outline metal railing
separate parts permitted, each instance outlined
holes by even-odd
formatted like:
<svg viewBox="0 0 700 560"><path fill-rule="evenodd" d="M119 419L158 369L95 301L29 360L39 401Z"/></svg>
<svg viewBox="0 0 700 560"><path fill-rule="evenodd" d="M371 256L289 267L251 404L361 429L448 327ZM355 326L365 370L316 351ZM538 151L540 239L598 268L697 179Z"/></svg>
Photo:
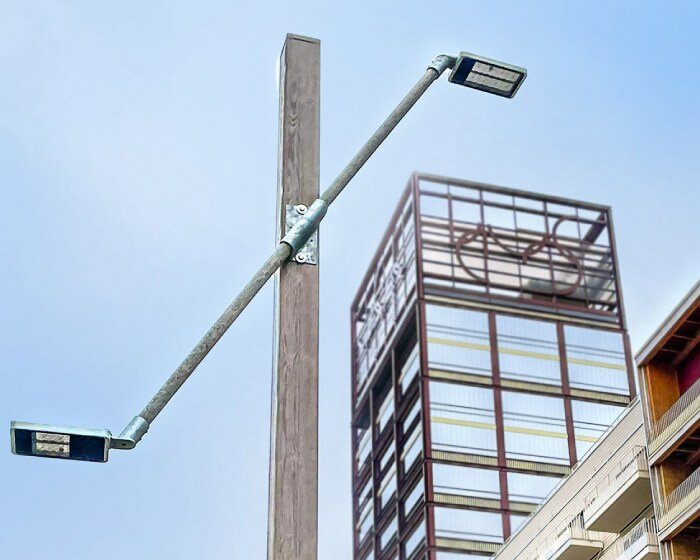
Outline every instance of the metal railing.
<svg viewBox="0 0 700 560"><path fill-rule="evenodd" d="M645 448L641 446L635 446L632 453L632 457L621 460L618 467L609 473L604 481L605 485L600 490L596 489L595 493L588 498L584 514L584 519L590 519L607 501L616 492L638 472L648 472L649 467Z"/></svg>
<svg viewBox="0 0 700 560"><path fill-rule="evenodd" d="M700 468L698 468L687 478L681 483L660 502L659 507L658 525L662 529L667 526L681 514L687 510L693 504L700 504Z"/></svg>
<svg viewBox="0 0 700 560"><path fill-rule="evenodd" d="M650 455L659 449L670 437L674 433L700 410L700 379L698 379L668 410L650 429L648 433L649 449Z"/></svg>
<svg viewBox="0 0 700 560"><path fill-rule="evenodd" d="M552 539L551 543L546 549L538 558L538 560L554 560L558 552L567 541L574 539L593 541L602 541L602 536L598 532L585 529L584 524L583 515L579 514L570 521L565 528Z"/></svg>
<svg viewBox="0 0 700 560"><path fill-rule="evenodd" d="M647 546L658 546L657 527L655 518L643 519L629 531L617 539L598 556L594 560L630 560L636 556L642 550Z"/></svg>

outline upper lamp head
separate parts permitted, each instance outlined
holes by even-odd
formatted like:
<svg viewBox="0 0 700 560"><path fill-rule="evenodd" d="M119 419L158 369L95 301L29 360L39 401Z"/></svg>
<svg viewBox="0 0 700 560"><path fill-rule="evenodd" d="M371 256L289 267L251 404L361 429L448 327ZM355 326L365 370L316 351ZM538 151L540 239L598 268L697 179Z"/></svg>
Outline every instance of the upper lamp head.
<svg viewBox="0 0 700 560"><path fill-rule="evenodd" d="M11 426L11 447L13 454L22 455L66 459L95 462L106 462L112 438L110 430L75 428L18 422L12 421Z"/></svg>
<svg viewBox="0 0 700 560"><path fill-rule="evenodd" d="M448 79L453 83L490 93L496 95L508 98L513 98L527 75L526 69L484 57L465 52L461 52L457 58Z"/></svg>

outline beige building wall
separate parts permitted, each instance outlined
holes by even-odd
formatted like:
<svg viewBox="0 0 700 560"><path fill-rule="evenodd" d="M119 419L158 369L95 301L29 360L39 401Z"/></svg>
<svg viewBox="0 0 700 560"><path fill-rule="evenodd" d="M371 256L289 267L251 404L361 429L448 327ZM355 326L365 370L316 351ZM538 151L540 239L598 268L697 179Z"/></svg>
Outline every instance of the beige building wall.
<svg viewBox="0 0 700 560"><path fill-rule="evenodd" d="M617 421L578 464L569 476L562 480L545 502L541 505L511 538L507 540L494 558L498 560L531 560L547 557L547 553L570 522L582 513L596 493L602 492L616 474L646 443L641 405L638 397L624 411ZM603 542L604 549L617 540L618 533L589 532L588 535ZM634 514L638 521L643 516L652 516L651 499L649 503Z"/></svg>

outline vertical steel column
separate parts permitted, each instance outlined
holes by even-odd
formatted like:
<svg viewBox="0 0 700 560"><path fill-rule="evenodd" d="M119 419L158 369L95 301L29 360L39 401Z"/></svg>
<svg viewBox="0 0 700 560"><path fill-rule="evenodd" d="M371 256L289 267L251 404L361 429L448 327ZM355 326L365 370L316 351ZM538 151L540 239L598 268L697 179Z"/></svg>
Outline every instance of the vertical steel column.
<svg viewBox="0 0 700 560"><path fill-rule="evenodd" d="M318 477L318 389L319 279L318 266L286 261L275 278L275 331L272 397L270 487L268 554L269 560L312 560L317 557ZM281 56L278 182L278 240L285 234L286 204L310 206L319 194L320 80L320 40L289 34L286 38Z"/></svg>

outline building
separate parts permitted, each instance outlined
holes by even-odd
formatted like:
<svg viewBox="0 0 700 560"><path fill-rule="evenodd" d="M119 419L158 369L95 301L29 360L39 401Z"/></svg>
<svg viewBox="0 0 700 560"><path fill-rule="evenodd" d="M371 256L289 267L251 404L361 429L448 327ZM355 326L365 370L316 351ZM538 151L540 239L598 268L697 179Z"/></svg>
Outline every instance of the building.
<svg viewBox="0 0 700 560"><path fill-rule="evenodd" d="M500 549L493 560L626 560L659 560L660 552L646 452L646 439L641 402L637 397L610 429L522 526Z"/></svg>
<svg viewBox="0 0 700 560"><path fill-rule="evenodd" d="M648 437L648 451L659 536L665 560L698 560L700 553L700 285L699 282L671 314L636 356L639 369L641 391Z"/></svg>
<svg viewBox="0 0 700 560"><path fill-rule="evenodd" d="M452 560L492 555L604 433L637 394L624 314L610 211L608 207L510 189L416 173L411 178L352 306L353 517L355 558Z"/></svg>
<svg viewBox="0 0 700 560"><path fill-rule="evenodd" d="M700 560L700 344L700 282L662 324L637 355L640 380L640 398L635 399L610 429L522 526L499 550L494 560Z"/></svg>

